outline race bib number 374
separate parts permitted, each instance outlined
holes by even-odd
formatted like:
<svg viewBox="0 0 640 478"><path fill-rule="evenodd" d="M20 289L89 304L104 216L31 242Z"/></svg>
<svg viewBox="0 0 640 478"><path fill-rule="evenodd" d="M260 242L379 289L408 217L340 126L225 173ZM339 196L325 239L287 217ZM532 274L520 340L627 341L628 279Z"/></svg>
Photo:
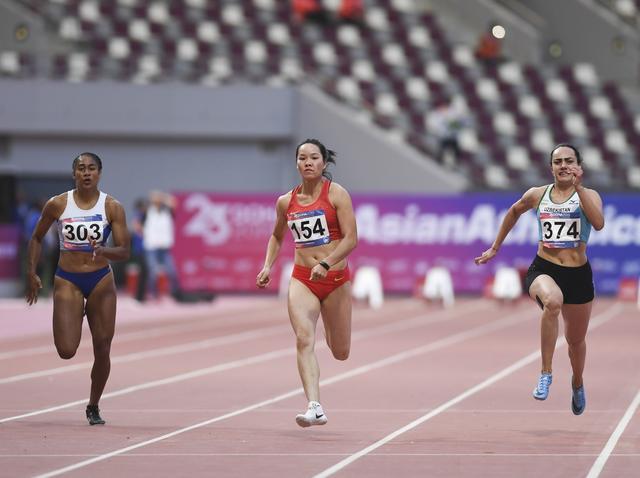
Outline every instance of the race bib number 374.
<svg viewBox="0 0 640 478"><path fill-rule="evenodd" d="M560 218L556 217L547 219L541 221L543 242L546 247L555 248L570 248L575 247L579 244L580 234L580 218Z"/></svg>

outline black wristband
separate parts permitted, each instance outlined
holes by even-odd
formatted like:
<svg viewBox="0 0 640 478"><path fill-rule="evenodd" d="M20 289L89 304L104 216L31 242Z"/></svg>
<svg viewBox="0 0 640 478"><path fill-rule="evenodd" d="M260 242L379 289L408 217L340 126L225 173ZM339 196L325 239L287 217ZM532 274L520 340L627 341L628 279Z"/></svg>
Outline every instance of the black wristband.
<svg viewBox="0 0 640 478"><path fill-rule="evenodd" d="M319 266L320 265L328 271L330 269L330 265L325 261L323 260L319 262Z"/></svg>

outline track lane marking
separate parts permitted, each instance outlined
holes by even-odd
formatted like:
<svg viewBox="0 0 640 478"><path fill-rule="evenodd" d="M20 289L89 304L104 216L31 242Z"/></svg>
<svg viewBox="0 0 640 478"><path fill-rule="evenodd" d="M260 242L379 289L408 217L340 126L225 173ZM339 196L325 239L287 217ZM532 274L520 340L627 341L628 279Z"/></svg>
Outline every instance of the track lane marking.
<svg viewBox="0 0 640 478"><path fill-rule="evenodd" d="M440 349L501 329L530 320L538 315L538 311L533 311L527 314L519 311L504 318L493 321L462 332L456 333L425 345L401 352L356 368L330 378L321 381L320 385L325 386L343 381L350 378L400 362L407 359ZM107 453L39 475L35 478L49 478L73 471L90 465L167 439L221 421L276 403L303 393L303 389L301 387L271 398L245 407L171 432L136 444Z"/></svg>
<svg viewBox="0 0 640 478"><path fill-rule="evenodd" d="M586 478L597 478L600 474L617 443L636 411L640 405L640 390L639 390L622 417L596 460L587 474Z"/></svg>
<svg viewBox="0 0 640 478"><path fill-rule="evenodd" d="M233 342L224 342L224 337L232 337L236 335L249 334L281 327L283 331L291 330L289 325L275 325L236 334L231 334L201 341L192 341L181 344L111 357L111 363L125 363L131 361L198 350L211 346L226 345ZM78 363L0 378L0 385L65 373L88 369L94 364L91 360ZM172 334L165 334L167 327L161 330L143 331L136 331L125 335L124 340L118 335L117 344L132 340L130 336L135 335L134 339L141 338L147 339ZM193 324L201 326L189 328L189 324L174 326L170 332L183 329L190 331L212 328L212 323L207 324ZM31 354L26 351L16 351L0 353L0 359L12 359ZM29 351L37 353L50 352L54 350L52 345L35 347ZM280 317L286 312L278 312L266 315L268 319ZM83 349L92 347L89 338L80 345ZM366 313L376 312L367 309ZM406 309L414 308L413 304ZM193 343L193 349L188 345ZM220 344L214 342L222 340Z"/></svg>
<svg viewBox="0 0 640 478"><path fill-rule="evenodd" d="M156 387L166 385L207 375L222 372L243 366L256 364L286 356L295 354L295 348L286 348L200 369L124 388L116 391L103 394L102 399L106 399ZM422 313L412 318L397 323L371 327L367 330L363 330L353 334L353 340L357 340L362 338L385 334L391 331L403 330L418 326L422 326L443 321L452 320L456 317L488 307L487 304L471 302L469 304L456 310L454 316L451 315L451 311L441 310L431 314ZM86 402L86 398L54 406L0 419L0 424L6 422L60 410L82 404ZM315 347L320 350L327 348L324 342Z"/></svg>
<svg viewBox="0 0 640 478"><path fill-rule="evenodd" d="M490 386L540 358L540 350L537 349L481 382L435 408L428 413L389 434L377 441L353 454L341 461L317 474L312 478L326 478L335 474L354 462L398 437L442 413L457 404ZM592 319L590 324L589 331L594 329L605 323L619 313L623 308L620 304L616 304L610 308ZM557 338L555 350L566 344L565 337Z"/></svg>

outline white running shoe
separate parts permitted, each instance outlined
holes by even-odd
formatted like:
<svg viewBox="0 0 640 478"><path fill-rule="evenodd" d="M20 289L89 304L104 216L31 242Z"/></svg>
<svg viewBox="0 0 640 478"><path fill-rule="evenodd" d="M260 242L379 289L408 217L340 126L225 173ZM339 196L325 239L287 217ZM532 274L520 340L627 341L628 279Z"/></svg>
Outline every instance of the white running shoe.
<svg viewBox="0 0 640 478"><path fill-rule="evenodd" d="M309 427L315 425L323 425L327 423L327 417L323 410L323 409L319 402L311 401L309 403L307 411L303 414L298 414L296 417L296 422L299 426L304 427Z"/></svg>

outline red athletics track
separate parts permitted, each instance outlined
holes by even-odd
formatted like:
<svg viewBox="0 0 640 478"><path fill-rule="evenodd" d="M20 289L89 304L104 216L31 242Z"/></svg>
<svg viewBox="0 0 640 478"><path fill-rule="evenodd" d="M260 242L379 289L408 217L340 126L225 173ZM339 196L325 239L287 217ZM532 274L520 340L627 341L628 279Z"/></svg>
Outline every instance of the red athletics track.
<svg viewBox="0 0 640 478"><path fill-rule="evenodd" d="M119 304L118 327L112 350L113 369L101 406L107 426L90 428L84 418L91 360L87 333L76 357L69 361L57 359L50 335L51 304L44 302L31 309L16 301L0 302L0 477L63 476L368 477L638 477L640 468L640 347L640 313L634 304L605 299L597 299L588 338L589 351L586 374L587 410L578 418L570 412L570 374L564 341L559 339L550 398L539 403L530 396L539 372L538 309L529 299L507 307L482 299L460 299L452 309L443 310L414 299L391 299L379 311L355 307L352 355L347 362L334 361L321 340L317 346L322 373L322 401L330 421L326 426L301 430L293 418L306 407L295 365L295 349L284 302L274 298L234 297L195 307L164 304L140 307L124 298Z"/></svg>

